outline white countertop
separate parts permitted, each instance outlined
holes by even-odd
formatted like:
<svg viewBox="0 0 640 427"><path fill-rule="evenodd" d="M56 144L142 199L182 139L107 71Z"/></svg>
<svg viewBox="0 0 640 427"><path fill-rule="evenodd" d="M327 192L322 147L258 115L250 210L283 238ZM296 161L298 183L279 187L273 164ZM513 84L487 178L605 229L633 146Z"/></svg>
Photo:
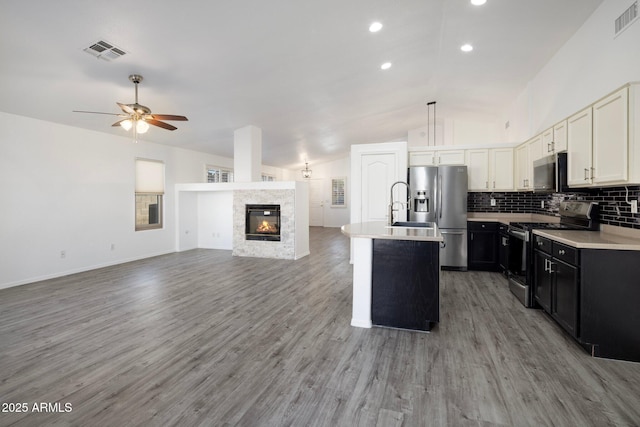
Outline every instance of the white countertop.
<svg viewBox="0 0 640 427"><path fill-rule="evenodd" d="M539 235L570 246L582 249L597 249L620 250L629 250L640 251L640 239L601 231L556 230L550 230L536 229L532 231L534 235Z"/></svg>
<svg viewBox="0 0 640 427"><path fill-rule="evenodd" d="M444 240L437 226L434 224L433 228L413 227L389 227L385 221L376 221L374 222L368 222L343 225L341 228L342 233L349 237L359 237L377 239L406 240L442 242Z"/></svg>

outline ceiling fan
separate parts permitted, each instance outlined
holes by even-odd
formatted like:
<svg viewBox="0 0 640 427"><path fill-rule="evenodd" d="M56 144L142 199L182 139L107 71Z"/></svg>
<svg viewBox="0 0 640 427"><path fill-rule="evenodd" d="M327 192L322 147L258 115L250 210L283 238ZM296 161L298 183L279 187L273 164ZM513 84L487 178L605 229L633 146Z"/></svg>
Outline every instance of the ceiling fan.
<svg viewBox="0 0 640 427"><path fill-rule="evenodd" d="M125 104L116 102L123 112L118 114L114 113L75 110L72 112L112 115L122 118L111 125L115 127L120 126L126 130L133 129L134 137L137 143L137 135L144 133L149 129L149 125L153 125L165 129L173 131L177 129L176 127L160 120L177 121L188 121L187 117L179 115L157 114L152 113L148 107L138 103L138 85L144 78L140 75L134 74L129 76L129 80L135 85L135 103L131 104Z"/></svg>

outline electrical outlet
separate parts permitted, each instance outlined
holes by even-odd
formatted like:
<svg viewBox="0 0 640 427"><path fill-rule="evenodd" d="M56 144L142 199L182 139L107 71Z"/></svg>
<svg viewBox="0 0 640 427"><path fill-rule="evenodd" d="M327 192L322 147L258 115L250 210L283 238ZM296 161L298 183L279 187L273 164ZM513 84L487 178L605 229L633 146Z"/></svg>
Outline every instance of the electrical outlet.
<svg viewBox="0 0 640 427"><path fill-rule="evenodd" d="M544 200L542 201L541 202L541 208L544 209L545 208L545 204Z"/></svg>
<svg viewBox="0 0 640 427"><path fill-rule="evenodd" d="M638 213L638 202L637 200L633 200L630 202L631 208L631 213L636 214Z"/></svg>
<svg viewBox="0 0 640 427"><path fill-rule="evenodd" d="M495 198L491 198L490 201L490 205L492 206L496 206L496 200Z"/></svg>

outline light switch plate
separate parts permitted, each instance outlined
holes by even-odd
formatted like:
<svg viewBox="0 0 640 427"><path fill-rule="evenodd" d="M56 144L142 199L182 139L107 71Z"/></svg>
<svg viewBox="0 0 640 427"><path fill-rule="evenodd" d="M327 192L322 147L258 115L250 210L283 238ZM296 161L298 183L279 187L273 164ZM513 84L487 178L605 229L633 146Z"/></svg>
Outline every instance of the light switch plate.
<svg viewBox="0 0 640 427"><path fill-rule="evenodd" d="M637 200L633 200L630 202L631 208L631 213L635 214L638 213L638 202Z"/></svg>
<svg viewBox="0 0 640 427"><path fill-rule="evenodd" d="M496 206L496 199L492 198L490 200L490 205L492 206Z"/></svg>

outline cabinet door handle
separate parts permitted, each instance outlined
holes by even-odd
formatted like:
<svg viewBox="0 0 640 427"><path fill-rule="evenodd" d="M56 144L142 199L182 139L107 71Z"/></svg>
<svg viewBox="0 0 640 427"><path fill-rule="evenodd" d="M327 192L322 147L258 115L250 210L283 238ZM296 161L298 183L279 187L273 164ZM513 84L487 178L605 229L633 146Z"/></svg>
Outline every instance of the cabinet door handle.
<svg viewBox="0 0 640 427"><path fill-rule="evenodd" d="M473 242L474 238L474 233L470 233L470 240L472 240Z"/></svg>
<svg viewBox="0 0 640 427"><path fill-rule="evenodd" d="M588 168L584 168L585 173L584 174L584 179L585 181L589 180L589 170Z"/></svg>
<svg viewBox="0 0 640 427"><path fill-rule="evenodd" d="M590 179L593 180L595 175L595 168L591 167L590 170L591 168L591 174Z"/></svg>
<svg viewBox="0 0 640 427"><path fill-rule="evenodd" d="M485 188L489 189L487 188L489 188L488 183L488 181L486 181L485 184Z"/></svg>
<svg viewBox="0 0 640 427"><path fill-rule="evenodd" d="M550 274L556 272L551 268L556 264L551 261L549 261L549 269L548 271Z"/></svg>
<svg viewBox="0 0 640 427"><path fill-rule="evenodd" d="M495 190L496 186L495 181L493 181L493 187Z"/></svg>

